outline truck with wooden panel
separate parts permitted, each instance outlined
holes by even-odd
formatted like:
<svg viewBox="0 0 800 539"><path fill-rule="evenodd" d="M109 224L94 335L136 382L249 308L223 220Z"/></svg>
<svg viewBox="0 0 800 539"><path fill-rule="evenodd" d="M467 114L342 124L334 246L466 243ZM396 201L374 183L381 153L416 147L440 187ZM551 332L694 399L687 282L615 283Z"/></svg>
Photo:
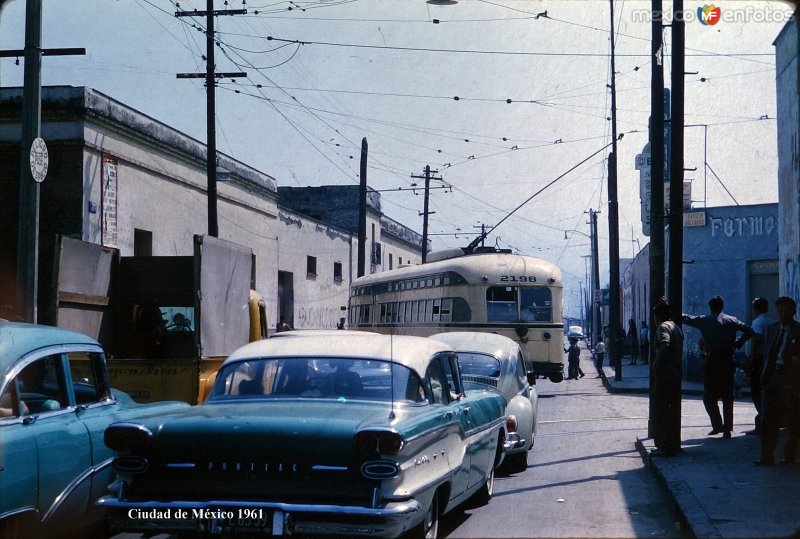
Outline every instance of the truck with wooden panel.
<svg viewBox="0 0 800 539"><path fill-rule="evenodd" d="M265 302L255 291L255 259L250 248L208 236L195 235L192 256L120 256L119 250L65 237L59 238L48 314L58 327L76 330L96 338L108 352L108 368L111 386L127 393L138 402L181 400L194 404L202 401L212 385L222 361L233 351L248 342L268 337Z"/></svg>

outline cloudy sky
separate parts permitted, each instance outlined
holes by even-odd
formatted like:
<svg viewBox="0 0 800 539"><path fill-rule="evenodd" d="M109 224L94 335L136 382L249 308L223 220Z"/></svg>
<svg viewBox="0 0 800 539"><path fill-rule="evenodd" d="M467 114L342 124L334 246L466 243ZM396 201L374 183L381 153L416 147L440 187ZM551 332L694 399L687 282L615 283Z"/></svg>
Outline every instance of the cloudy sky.
<svg viewBox="0 0 800 539"><path fill-rule="evenodd" d="M252 0L245 4L249 14L218 17L217 70L247 72L247 78L221 80L217 93L218 149L276 178L281 187L358 183L360 139L369 139L369 186L382 190L407 188L429 164L453 190L432 190L430 228L435 249L467 245L478 226L496 224L513 208L610 142L610 22L608 1L464 0L450 2L415 0L324 0L287 2ZM702 25L695 11L705 3L687 1L686 124L704 126L687 128L685 160L696 207L777 202L777 173L774 40L793 8L782 2L720 1L721 20L715 25ZM43 60L43 84L89 86L205 142L205 91L201 81L176 79L175 73L204 71L205 18L175 18L176 2L165 0L44 0L43 47L86 47L85 57L50 57ZM588 238L572 229L588 234L587 210L600 209L601 281L607 282L607 151L603 151L550 186L489 235L488 242L553 261L565 271L566 312L577 317L579 281L584 281ZM647 243L640 221L639 174L633 163L646 144L651 72L649 0L615 0L615 24L619 150L620 254L629 257ZM422 196L406 190L382 193L385 214L421 232ZM0 49L18 49L24 46L24 0L10 0L0 11ZM13 59L0 59L0 85L21 86L24 67ZM181 0L179 10L205 9L205 0ZM242 0L228 0L227 8L242 9ZM666 56L665 79L669 85L671 56ZM225 0L216 0L215 8L225 9ZM666 53L672 52L668 27Z"/></svg>

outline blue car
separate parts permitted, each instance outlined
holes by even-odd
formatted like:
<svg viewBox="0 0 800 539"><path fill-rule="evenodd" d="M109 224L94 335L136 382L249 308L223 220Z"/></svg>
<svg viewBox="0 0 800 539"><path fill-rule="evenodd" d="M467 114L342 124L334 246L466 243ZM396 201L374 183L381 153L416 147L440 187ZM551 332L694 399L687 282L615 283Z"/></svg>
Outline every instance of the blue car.
<svg viewBox="0 0 800 539"><path fill-rule="evenodd" d="M126 394L110 390L104 351L98 342L80 333L46 326L16 323L0 320L0 538L49 537L65 535L88 537L102 535L105 522L103 514L94 507L94 501L105 492L112 479L112 452L104 445L103 434L109 423L138 419L150 414L188 407L185 403L136 404Z"/></svg>

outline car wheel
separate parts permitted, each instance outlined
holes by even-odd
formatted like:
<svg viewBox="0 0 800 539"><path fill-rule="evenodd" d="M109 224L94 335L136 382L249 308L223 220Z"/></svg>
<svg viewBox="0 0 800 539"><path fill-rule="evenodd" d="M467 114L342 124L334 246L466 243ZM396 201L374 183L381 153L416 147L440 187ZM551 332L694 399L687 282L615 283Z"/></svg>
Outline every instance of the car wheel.
<svg viewBox="0 0 800 539"><path fill-rule="evenodd" d="M563 381L564 377L563 372L561 373L550 374L548 377L549 380L554 383L559 383Z"/></svg>
<svg viewBox="0 0 800 539"><path fill-rule="evenodd" d="M508 456L506 460L508 467L508 471L511 473L520 473L526 470L528 465L527 460L527 451L522 452L513 454Z"/></svg>
<svg viewBox="0 0 800 539"><path fill-rule="evenodd" d="M493 493L493 487L495 475L495 467L493 463L490 469L486 480L480 489L475 494L473 498L479 505L487 505L491 498Z"/></svg>
<svg viewBox="0 0 800 539"><path fill-rule="evenodd" d="M410 531L406 536L410 539L434 539L438 536L439 516L439 512L438 491L433 497L427 512L422 522Z"/></svg>

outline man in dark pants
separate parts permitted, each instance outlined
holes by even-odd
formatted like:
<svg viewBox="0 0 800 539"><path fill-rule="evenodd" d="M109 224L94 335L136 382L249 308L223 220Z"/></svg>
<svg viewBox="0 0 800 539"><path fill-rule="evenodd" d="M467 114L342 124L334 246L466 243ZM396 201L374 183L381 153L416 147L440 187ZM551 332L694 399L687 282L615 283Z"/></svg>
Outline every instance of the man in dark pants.
<svg viewBox="0 0 800 539"><path fill-rule="evenodd" d="M754 461L757 466L774 464L774 453L782 420L785 416L788 433L782 464L791 465L796 464L796 455L800 438L800 322L795 321L796 303L792 298L784 296L777 299L776 304L779 320L769 325L766 330L764 338L764 369L762 373L763 392L762 411L761 459Z"/></svg>
<svg viewBox="0 0 800 539"><path fill-rule="evenodd" d="M761 433L762 384L761 375L764 366L763 355L763 336L769 321L766 315L768 308L768 301L764 298L759 297L754 300L752 304L754 318L751 327L755 334L746 344L747 370L750 382L752 400L757 411L754 422L755 428L744 433L748 435L757 435Z"/></svg>
<svg viewBox="0 0 800 539"><path fill-rule="evenodd" d="M710 315L702 316L692 316L684 314L681 319L682 323L699 329L704 339L707 353L704 368L704 390L703 401L712 425L709 436L722 433L724 438L730 438L733 424L734 377L735 367L733 355L735 348L740 348L753 334L753 330L734 317L723 313L724 300L718 294L709 300ZM720 398L723 403L723 414L721 418L718 404ZM737 333L743 333L737 340Z"/></svg>
<svg viewBox="0 0 800 539"><path fill-rule="evenodd" d="M681 425L681 389L682 367L683 335L681 328L672 320L671 309L662 297L652 310L657 325L655 335L655 356L652 364L653 376L654 400L653 431L656 448L651 454L672 457L681 451L680 429Z"/></svg>

